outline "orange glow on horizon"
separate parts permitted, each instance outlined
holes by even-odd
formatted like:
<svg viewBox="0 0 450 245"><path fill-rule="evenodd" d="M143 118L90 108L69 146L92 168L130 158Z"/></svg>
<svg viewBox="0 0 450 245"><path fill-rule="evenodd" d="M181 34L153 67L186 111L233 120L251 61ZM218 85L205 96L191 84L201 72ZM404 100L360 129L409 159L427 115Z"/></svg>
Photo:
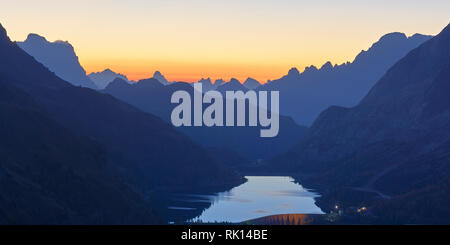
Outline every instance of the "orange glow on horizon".
<svg viewBox="0 0 450 245"><path fill-rule="evenodd" d="M196 82L203 78L210 78L213 83L216 79L221 79L228 81L232 78L236 78L242 83L249 77L257 80L261 83L266 83L268 79L271 80L277 79L287 74L288 70L294 66L274 65L220 64L207 64L171 62L153 61L131 61L125 62L115 61L111 62L103 61L95 61L83 63L82 64L88 74L92 72L99 72L108 68L115 72L126 75L128 79L136 81L152 77L155 71L160 71L165 77L169 81ZM296 66L302 72L303 67ZM102 64L109 64L107 67Z"/></svg>

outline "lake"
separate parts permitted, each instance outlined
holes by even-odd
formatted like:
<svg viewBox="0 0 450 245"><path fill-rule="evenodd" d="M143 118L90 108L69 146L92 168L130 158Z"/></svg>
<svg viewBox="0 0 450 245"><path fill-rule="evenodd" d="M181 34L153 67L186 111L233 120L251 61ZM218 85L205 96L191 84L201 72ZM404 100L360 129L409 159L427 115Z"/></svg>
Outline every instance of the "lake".
<svg viewBox="0 0 450 245"><path fill-rule="evenodd" d="M198 209L199 205L204 207L195 217L188 220L194 222L198 221L207 222L231 222L235 223L270 215L283 214L323 214L322 210L315 204L315 198L321 195L304 188L299 184L294 182L293 177L283 176L245 176L248 181L228 191L219 193L206 195L198 194L179 194L172 197L176 204L167 208L173 212L180 214Z"/></svg>

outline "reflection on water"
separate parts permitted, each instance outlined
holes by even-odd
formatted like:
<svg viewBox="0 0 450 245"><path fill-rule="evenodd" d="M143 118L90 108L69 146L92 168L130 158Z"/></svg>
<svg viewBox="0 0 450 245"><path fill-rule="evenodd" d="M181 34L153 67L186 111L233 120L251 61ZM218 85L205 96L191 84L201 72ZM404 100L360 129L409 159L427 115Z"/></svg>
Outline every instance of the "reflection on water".
<svg viewBox="0 0 450 245"><path fill-rule="evenodd" d="M214 222L239 222L264 216L278 214L291 214L295 213L308 214L323 214L320 208L316 206L314 198L319 196L319 195L304 188L298 184L290 177L266 176L247 176L247 182L226 192L217 193L216 195L201 195L187 194L174 196L173 199L177 201L178 206L170 206L169 209L181 212L195 208L197 203L212 203L209 207L203 210L201 214L191 220L193 221Z"/></svg>

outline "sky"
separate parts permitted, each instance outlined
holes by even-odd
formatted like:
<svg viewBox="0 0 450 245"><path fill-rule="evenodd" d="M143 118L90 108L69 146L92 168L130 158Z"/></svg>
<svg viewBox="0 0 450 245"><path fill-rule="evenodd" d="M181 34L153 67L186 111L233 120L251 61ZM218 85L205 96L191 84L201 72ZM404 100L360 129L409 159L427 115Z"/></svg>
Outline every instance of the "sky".
<svg viewBox="0 0 450 245"><path fill-rule="evenodd" d="M252 77L262 82L281 77L292 67L297 67L301 72L305 66L314 65L319 67L327 61L339 64L352 60L362 50L366 50L384 34L397 31L411 35L415 33L435 35L450 22L450 0L379 0L375 1L353 0L309 0L229 0L225 1L207 0L126 0L80 0L76 1L62 0L0 0L0 23L6 28L11 39L17 41L24 41L29 33L37 33L51 41L60 40L68 41L73 45L82 65L88 73L100 71L108 68L126 75L133 80L151 77L155 70L159 70L171 81L196 81L203 77L230 79L232 77L242 80Z"/></svg>

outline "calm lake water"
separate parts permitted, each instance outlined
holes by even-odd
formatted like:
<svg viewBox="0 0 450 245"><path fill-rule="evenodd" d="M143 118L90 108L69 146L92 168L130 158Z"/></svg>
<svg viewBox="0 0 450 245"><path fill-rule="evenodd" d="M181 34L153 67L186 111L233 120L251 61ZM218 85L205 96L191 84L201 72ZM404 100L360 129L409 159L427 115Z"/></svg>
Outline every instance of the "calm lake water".
<svg viewBox="0 0 450 245"><path fill-rule="evenodd" d="M185 212L196 209L198 203L209 203L208 207L201 212L202 213L190 221L214 222L238 222L270 215L299 213L304 214L323 214L322 210L316 206L314 198L320 195L304 188L297 183L295 183L293 178L284 176L246 176L247 182L228 191L219 193L212 195L185 194L176 196L178 206L168 206L172 211L181 212Z"/></svg>

